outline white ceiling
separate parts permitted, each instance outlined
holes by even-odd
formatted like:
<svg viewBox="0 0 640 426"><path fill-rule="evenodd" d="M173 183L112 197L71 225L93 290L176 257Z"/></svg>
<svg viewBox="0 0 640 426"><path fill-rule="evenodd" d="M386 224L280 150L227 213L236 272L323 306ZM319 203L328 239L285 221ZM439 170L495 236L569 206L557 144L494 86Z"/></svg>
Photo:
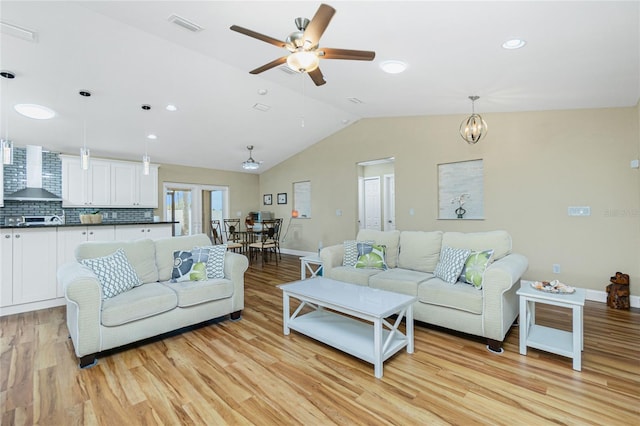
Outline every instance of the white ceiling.
<svg viewBox="0 0 640 426"><path fill-rule="evenodd" d="M475 108L480 113L584 108L636 106L640 96L640 1L457 2L329 1L337 12L320 42L321 46L376 51L374 62L322 60L320 65L328 84L317 88L306 75L290 75L277 68L252 76L248 71L286 54L285 50L229 30L233 23L281 40L295 30L294 17L312 18L320 3L304 1L275 2L215 1L1 1L0 21L38 33L35 43L8 34L4 25L1 35L0 69L14 71L15 80L2 79L2 137L8 117L9 136L17 146L36 144L57 152L76 153L83 142L83 121L87 127L87 143L93 155L136 160L141 158L147 144L152 161L237 171L248 156L247 145L255 145L253 158L264 162L261 172L364 117L460 114L462 119L471 112L469 95L480 95ZM55 119L44 121L23 118L8 107L18 102L44 104L57 112ZM383 74L378 65L389 58L408 62L408 71L398 75ZM167 21L173 13L201 25L205 30L194 34ZM500 47L504 41L515 36L527 40L525 48L509 52ZM78 96L78 89L91 90L93 97L86 99ZM252 108L257 102L271 107L266 113ZM157 133L158 140L146 143L145 133ZM163 109L170 102L180 109L172 113ZM141 111L141 104L152 104L152 111ZM347 98L357 98L363 102L356 105ZM259 89L268 89L267 95L258 94Z"/></svg>

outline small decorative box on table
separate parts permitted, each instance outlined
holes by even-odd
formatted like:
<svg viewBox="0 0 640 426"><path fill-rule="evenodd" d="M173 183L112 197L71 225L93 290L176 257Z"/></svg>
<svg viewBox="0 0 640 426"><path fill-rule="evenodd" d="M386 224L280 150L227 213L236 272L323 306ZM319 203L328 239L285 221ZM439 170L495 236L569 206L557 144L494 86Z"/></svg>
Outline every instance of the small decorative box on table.
<svg viewBox="0 0 640 426"><path fill-rule="evenodd" d="M585 290L561 285L552 286L534 283L527 281L522 281L520 290L516 291L520 298L520 333L519 352L522 356L527 354L527 347L530 347L572 358L574 370L581 371L581 353L584 347L583 340L583 309L585 301ZM572 309L572 332L565 331L539 325L535 321L535 303L543 303Z"/></svg>

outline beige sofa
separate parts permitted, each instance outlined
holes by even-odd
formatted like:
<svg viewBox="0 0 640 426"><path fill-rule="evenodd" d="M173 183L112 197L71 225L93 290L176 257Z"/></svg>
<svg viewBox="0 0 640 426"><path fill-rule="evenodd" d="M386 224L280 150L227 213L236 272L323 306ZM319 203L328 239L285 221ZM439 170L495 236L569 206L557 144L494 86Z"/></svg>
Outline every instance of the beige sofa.
<svg viewBox="0 0 640 426"><path fill-rule="evenodd" d="M518 314L518 299L516 293L520 286L520 279L528 266L528 259L520 254L511 253L512 243L510 235L505 231L496 231L472 233L447 232L399 231L385 232L362 229L355 240L370 241L386 246L386 256L387 270L371 269L358 269L351 266L343 266L344 244L324 248L320 254L324 267L324 276L338 280L417 296L418 300L414 305L414 318L419 321L486 338L489 350L502 353L502 342ZM460 282L452 284L435 277L433 273L440 257L441 248L446 247L467 248L476 251L494 249L493 262L486 268L481 291L472 285Z"/></svg>
<svg viewBox="0 0 640 426"><path fill-rule="evenodd" d="M244 305L244 273L249 265L245 256L228 252L224 254L224 278L170 283L174 261L173 252L211 245L209 238L203 234L152 240L148 239L114 242L89 242L80 244L76 250L76 259L93 259L109 255L121 247L142 284L111 298L103 299L99 281L92 270L78 262L71 262L60 266L56 275L64 290L66 299L67 325L81 368L93 365L99 352L230 314L231 319L239 319Z"/></svg>

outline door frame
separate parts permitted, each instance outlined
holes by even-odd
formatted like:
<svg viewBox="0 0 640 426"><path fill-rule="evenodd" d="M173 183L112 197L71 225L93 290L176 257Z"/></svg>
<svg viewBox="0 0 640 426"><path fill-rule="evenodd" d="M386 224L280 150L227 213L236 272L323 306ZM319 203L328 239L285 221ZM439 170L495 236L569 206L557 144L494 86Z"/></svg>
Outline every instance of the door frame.
<svg viewBox="0 0 640 426"><path fill-rule="evenodd" d="M229 187L220 185L193 184L172 182L163 182L163 190L162 194L163 204L163 217L166 222L171 219L166 217L168 207L166 194L168 189L183 190L187 190L191 191L191 209L192 225L190 229L190 234L204 233L208 229L202 222L202 191L223 191L223 200L222 213L223 217L229 217L230 206L229 205Z"/></svg>

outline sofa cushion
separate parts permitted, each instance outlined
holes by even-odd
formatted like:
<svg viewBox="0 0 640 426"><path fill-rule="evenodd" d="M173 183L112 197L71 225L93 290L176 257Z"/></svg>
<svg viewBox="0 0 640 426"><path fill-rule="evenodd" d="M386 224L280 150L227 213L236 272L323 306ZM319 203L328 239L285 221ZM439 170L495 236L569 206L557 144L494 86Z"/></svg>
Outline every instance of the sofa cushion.
<svg viewBox="0 0 640 426"><path fill-rule="evenodd" d="M168 281L172 278L173 263L174 259L173 252L177 250L191 250L191 248L211 245L210 239L204 234L198 234L194 235L162 238L154 241L155 245L155 263L157 264L158 276L157 281Z"/></svg>
<svg viewBox="0 0 640 426"><path fill-rule="evenodd" d="M460 280L472 285L477 289L482 289L482 286L485 272L492 259L493 254L493 250L484 250L486 251L472 252L469 256L466 261L460 277Z"/></svg>
<svg viewBox="0 0 640 426"><path fill-rule="evenodd" d="M445 232L442 241L442 246L446 246L458 248L467 248L473 251L482 251L492 249L494 250L493 261L498 260L511 253L512 247L512 240L510 235L503 230L492 231L471 233L449 232Z"/></svg>
<svg viewBox="0 0 640 426"><path fill-rule="evenodd" d="M418 231L403 231L400 235L400 251L398 259L398 267L401 268L425 272L433 272L438 262L442 243L443 231L437 231L428 232Z"/></svg>
<svg viewBox="0 0 640 426"><path fill-rule="evenodd" d="M369 278L369 286L373 288L385 290L416 296L417 294L419 284L433 277L432 273L411 270L399 268L393 268L382 272Z"/></svg>
<svg viewBox="0 0 640 426"><path fill-rule="evenodd" d="M209 253L206 265L207 277L209 279L220 279L224 278L224 262L227 251L227 247L226 243L221 245L217 245L205 247L201 247L204 249L208 249Z"/></svg>
<svg viewBox="0 0 640 426"><path fill-rule="evenodd" d="M387 270L387 265L385 262L385 246L367 243L357 243L358 251L358 259L355 265L356 268L369 268L383 270Z"/></svg>
<svg viewBox="0 0 640 426"><path fill-rule="evenodd" d="M75 251L76 260L90 259L105 256L113 253L121 247L124 251L128 260L135 270L137 275L143 283L158 282L158 270L156 266L156 254L153 240L147 239L141 239L132 241L101 241L85 242L78 245Z"/></svg>
<svg viewBox="0 0 640 426"><path fill-rule="evenodd" d="M121 293L125 292L142 283L136 274L135 270L129 262L123 249L118 249L113 253L103 257L81 260L81 263L91 269L99 280L102 290L102 298L105 299L111 298Z"/></svg>
<svg viewBox="0 0 640 426"><path fill-rule="evenodd" d="M229 279L213 279L215 280L197 281L188 281L176 283L169 282L165 282L164 285L171 289L177 294L179 307L187 307L207 302L232 297L234 289L233 284Z"/></svg>
<svg viewBox="0 0 640 426"><path fill-rule="evenodd" d="M389 268L393 268L397 267L400 235L400 231L397 230L393 231L381 231L377 230L361 229L358 233L356 240L361 241L373 241L378 245L384 245L386 248L386 262Z"/></svg>
<svg viewBox="0 0 640 426"><path fill-rule="evenodd" d="M101 317L101 324L108 327L117 326L172 310L177 306L178 298L175 292L160 283L149 283L129 290L103 302Z"/></svg>
<svg viewBox="0 0 640 426"><path fill-rule="evenodd" d="M440 254L440 259L437 264L434 273L435 276L449 283L455 283L458 279L464 267L466 259L470 256L471 250L467 249L454 248L444 246Z"/></svg>
<svg viewBox="0 0 640 426"><path fill-rule="evenodd" d="M435 277L427 281L421 283L418 287L418 298L419 302L455 309L476 314L482 314L483 310L483 292L477 290L472 286L459 282L453 285Z"/></svg>
<svg viewBox="0 0 640 426"><path fill-rule="evenodd" d="M174 251L174 263L171 280L172 282L193 281L202 281L207 279L207 274L206 267L210 250L205 249L195 248L191 250L180 250Z"/></svg>
<svg viewBox="0 0 640 426"><path fill-rule="evenodd" d="M369 277L382 272L380 269L362 269L346 266L338 266L331 269L329 275L326 277L336 280L355 284L367 286L369 282Z"/></svg>

